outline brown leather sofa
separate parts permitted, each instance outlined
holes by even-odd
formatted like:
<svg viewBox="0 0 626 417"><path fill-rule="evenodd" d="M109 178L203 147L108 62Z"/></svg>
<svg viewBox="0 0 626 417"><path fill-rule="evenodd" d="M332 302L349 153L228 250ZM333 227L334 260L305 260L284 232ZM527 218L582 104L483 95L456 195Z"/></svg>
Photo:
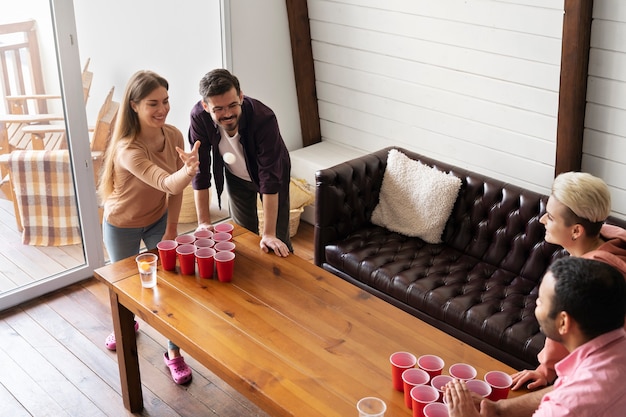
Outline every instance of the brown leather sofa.
<svg viewBox="0 0 626 417"><path fill-rule="evenodd" d="M517 369L534 368L537 364L537 355L544 343L534 312L539 282L549 264L556 259L567 254L563 249L544 241L544 227L538 220L544 212L547 196L435 160L404 149L396 148L411 158L461 178L462 186L442 236L443 244L429 244L418 238L401 235L372 224L370 218L376 206L390 147L316 173L315 235L315 263L329 271ZM610 222L624 227L626 222L611 218Z"/></svg>

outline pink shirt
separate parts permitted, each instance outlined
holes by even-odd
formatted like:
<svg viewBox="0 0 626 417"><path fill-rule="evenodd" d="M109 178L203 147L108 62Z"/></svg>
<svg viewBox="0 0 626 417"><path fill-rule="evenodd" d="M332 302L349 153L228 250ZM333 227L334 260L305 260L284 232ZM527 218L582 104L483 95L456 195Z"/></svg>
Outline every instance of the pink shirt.
<svg viewBox="0 0 626 417"><path fill-rule="evenodd" d="M605 241L605 243L595 250L584 254L581 258L593 259L607 263L620 271L626 277L626 230L616 226L606 224L602 226L600 234ZM568 352L563 345L550 339L546 339L545 345L538 357L540 364L536 370L542 374L551 382L556 376L554 369L555 364L567 356Z"/></svg>
<svg viewBox="0 0 626 417"><path fill-rule="evenodd" d="M564 359L556 364L555 368L558 378L554 386L554 390L544 396L533 417L555 417L559 416L578 417L620 417L626 415L626 384L623 379L626 374L626 331L622 328L604 334L595 338L574 350Z"/></svg>

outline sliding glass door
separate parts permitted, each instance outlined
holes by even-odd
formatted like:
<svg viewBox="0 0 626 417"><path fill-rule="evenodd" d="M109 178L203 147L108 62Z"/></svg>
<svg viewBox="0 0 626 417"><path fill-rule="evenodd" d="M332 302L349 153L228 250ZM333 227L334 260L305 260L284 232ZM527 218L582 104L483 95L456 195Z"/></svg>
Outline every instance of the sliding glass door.
<svg viewBox="0 0 626 417"><path fill-rule="evenodd" d="M0 228L0 309L10 306L89 276L94 267L103 263L100 239L91 239L91 244L86 237L97 235L97 207L94 193L85 192L78 198L80 190L94 189L93 176L84 175L90 168L89 141L70 141L69 136L88 138L80 67L71 7L57 9L61 13L53 15L51 5L47 0L19 0L4 8L0 30L0 46L2 65L2 103L0 109L0 170L2 185L0 197ZM58 24L53 25L53 16Z"/></svg>
<svg viewBox="0 0 626 417"><path fill-rule="evenodd" d="M170 100L172 108L167 120L186 134L189 111L198 98L197 87L200 77L210 69L222 66L222 2L196 0L175 4L167 0L113 0L106 2L74 2L70 0L8 0L10 7L4 7L0 19L1 82L0 127L0 311L53 290L92 276L93 270L106 262L101 233L101 214L95 192L100 149L95 149L94 128L100 120L97 116L108 101L120 102L126 81L138 69L152 69L170 81Z"/></svg>

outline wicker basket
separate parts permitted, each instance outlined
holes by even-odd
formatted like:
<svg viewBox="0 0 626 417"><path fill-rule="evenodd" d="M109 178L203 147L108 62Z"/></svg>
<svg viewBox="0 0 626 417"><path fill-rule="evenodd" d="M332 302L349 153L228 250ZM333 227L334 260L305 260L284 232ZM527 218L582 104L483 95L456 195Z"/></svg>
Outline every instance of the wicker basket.
<svg viewBox="0 0 626 417"><path fill-rule="evenodd" d="M289 219L289 236L292 237L296 234L299 226L300 220L301 215L304 210L301 206L300 208L291 209ZM263 210L258 208L259 228L259 234L263 229Z"/></svg>
<svg viewBox="0 0 626 417"><path fill-rule="evenodd" d="M304 210L304 206L312 204L314 201L314 194L303 179L290 178L290 205L289 228L289 236L292 237L296 234L299 226L301 215ZM261 233L263 229L263 207L260 198L257 198L257 211L259 222L259 233Z"/></svg>
<svg viewBox="0 0 626 417"><path fill-rule="evenodd" d="M299 208L291 209L290 211L289 224L289 236L292 237L296 234L299 226L301 215L304 210L305 209L301 207Z"/></svg>

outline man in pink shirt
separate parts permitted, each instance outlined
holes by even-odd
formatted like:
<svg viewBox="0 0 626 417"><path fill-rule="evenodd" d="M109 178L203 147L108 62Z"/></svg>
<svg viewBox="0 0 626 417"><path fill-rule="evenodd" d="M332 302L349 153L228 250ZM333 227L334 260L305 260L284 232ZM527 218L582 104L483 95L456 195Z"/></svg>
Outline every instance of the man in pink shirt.
<svg viewBox="0 0 626 417"><path fill-rule="evenodd" d="M623 377L626 373L626 332L623 327L626 313L626 283L622 274L613 267L603 262L575 257L566 257L558 260L551 265L541 282L535 313L543 333L549 338L563 344L570 354L555 365L557 380L552 391L544 395L536 409L514 412L502 410L497 402L485 400L476 403L464 382L456 380L448 385L445 394L445 400L448 405L450 417L467 417L516 415L537 417L578 416L619 417L626 413L626 386L623 382Z"/></svg>

